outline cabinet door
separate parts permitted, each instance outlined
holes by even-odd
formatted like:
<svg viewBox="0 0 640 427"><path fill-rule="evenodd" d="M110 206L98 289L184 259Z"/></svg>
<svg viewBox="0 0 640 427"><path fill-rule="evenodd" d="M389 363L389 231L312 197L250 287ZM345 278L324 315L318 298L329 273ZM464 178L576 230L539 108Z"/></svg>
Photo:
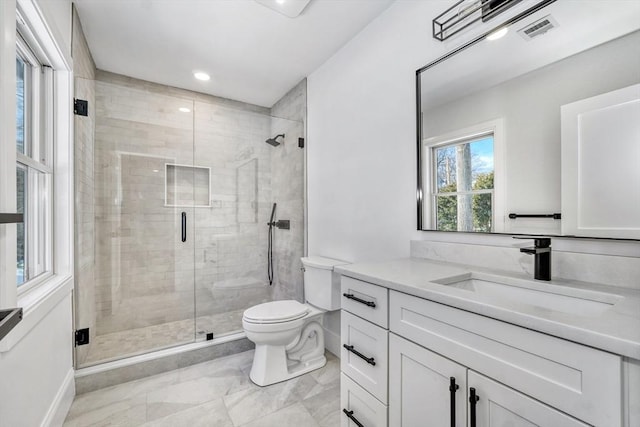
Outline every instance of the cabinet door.
<svg viewBox="0 0 640 427"><path fill-rule="evenodd" d="M466 368L394 334L389 334L389 425L396 427L418 427L431 426L446 427L453 426L462 427L466 425L467 414L466 395ZM458 387L452 394L450 388L452 379Z"/></svg>
<svg viewBox="0 0 640 427"><path fill-rule="evenodd" d="M468 371L468 386L474 388L478 399L475 405L470 402L469 411L469 426L474 427L587 427L588 425L544 404L472 371ZM472 422L474 410L476 418L476 425Z"/></svg>

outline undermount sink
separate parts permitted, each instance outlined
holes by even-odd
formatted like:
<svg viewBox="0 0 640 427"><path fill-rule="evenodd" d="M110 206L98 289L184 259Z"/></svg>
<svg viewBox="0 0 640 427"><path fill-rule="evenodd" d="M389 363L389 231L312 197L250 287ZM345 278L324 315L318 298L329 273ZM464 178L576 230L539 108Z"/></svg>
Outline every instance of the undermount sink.
<svg viewBox="0 0 640 427"><path fill-rule="evenodd" d="M481 297L495 298L504 301L509 301L545 309L551 311L590 317L599 316L623 298L617 295L575 288L549 283L550 284L495 275L473 272L432 281L438 284L445 285L471 292Z"/></svg>

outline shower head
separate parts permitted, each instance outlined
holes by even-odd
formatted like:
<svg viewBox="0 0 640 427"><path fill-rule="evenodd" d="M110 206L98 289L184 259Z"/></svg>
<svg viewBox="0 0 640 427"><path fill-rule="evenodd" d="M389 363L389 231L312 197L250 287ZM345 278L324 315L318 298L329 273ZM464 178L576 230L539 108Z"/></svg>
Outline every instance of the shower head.
<svg viewBox="0 0 640 427"><path fill-rule="evenodd" d="M285 135L286 134L280 134L272 138L270 138L265 141L267 143L275 147L276 146L281 145L279 144L281 143L276 140L281 137L284 139Z"/></svg>

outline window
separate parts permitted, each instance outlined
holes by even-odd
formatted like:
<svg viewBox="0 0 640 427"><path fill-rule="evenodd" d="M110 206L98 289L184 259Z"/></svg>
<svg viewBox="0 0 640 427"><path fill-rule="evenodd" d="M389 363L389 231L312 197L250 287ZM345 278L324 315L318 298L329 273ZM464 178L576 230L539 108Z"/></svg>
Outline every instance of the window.
<svg viewBox="0 0 640 427"><path fill-rule="evenodd" d="M492 132L484 134L461 138L431 147L431 157L433 174L431 194L434 223L434 229L444 231L461 231L490 232L494 230L494 136Z"/></svg>
<svg viewBox="0 0 640 427"><path fill-rule="evenodd" d="M51 159L53 135L52 120L53 85L51 68L44 66L19 33L17 37L16 62L16 175L17 186L16 191L18 212L24 214L24 222L17 225L17 266L16 282L21 291L26 290L48 276L51 271L52 235L51 231L52 193L52 168Z"/></svg>

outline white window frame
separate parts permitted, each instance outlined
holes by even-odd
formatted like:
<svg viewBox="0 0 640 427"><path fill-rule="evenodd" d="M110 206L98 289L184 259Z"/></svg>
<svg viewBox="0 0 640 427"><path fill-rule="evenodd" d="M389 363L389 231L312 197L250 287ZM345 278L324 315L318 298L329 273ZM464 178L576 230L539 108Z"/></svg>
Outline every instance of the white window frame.
<svg viewBox="0 0 640 427"><path fill-rule="evenodd" d="M435 159L433 154L436 148L481 138L483 136L493 135L494 173L494 184L492 202L492 232L504 232L505 220L504 203L506 191L505 180L506 173L504 160L505 156L505 132L504 119L499 118L455 130L442 135L427 138L423 139L422 160L422 165L429 165L429 172L423 175L423 189L428 191L428 197L424 197L423 223L428 224L432 230L436 230L436 208L435 204L436 180L437 171L434 170ZM478 194L478 191L473 191L472 194Z"/></svg>
<svg viewBox="0 0 640 427"><path fill-rule="evenodd" d="M47 136L52 140L45 157L50 160L47 165L52 171L52 199L50 221L52 242L50 259L51 274L39 279L38 283L19 293L16 284L16 226L12 224L0 224L0 308L23 307L23 319L0 343L0 353L8 351L12 348L57 305L66 298L70 299L73 286L73 155L72 122L73 78L69 45L65 46L66 41L49 25L37 0L1 0L0 5L0 26L3 30L0 34L0 75L13 77L0 79L0 212L16 212L16 165L19 157L16 152L16 95L15 66L18 41L16 35L18 30L38 58L44 58L43 62L51 67L50 83L53 87L52 113L42 118L47 128L54 131Z"/></svg>
<svg viewBox="0 0 640 427"><path fill-rule="evenodd" d="M20 33L22 25L18 23L18 34L16 37L17 53L30 67L31 73L25 92L25 154L16 152L17 164L23 166L27 172L27 192L25 219L26 232L25 253L28 280L18 286L18 296L45 282L52 274L52 212L53 196L52 192L53 174L51 154L53 150L53 70L43 63L46 59L36 56L33 50ZM43 185L34 179L38 173L43 174L44 180ZM30 221L31 218L40 220L38 222ZM18 15L18 22L23 19Z"/></svg>

